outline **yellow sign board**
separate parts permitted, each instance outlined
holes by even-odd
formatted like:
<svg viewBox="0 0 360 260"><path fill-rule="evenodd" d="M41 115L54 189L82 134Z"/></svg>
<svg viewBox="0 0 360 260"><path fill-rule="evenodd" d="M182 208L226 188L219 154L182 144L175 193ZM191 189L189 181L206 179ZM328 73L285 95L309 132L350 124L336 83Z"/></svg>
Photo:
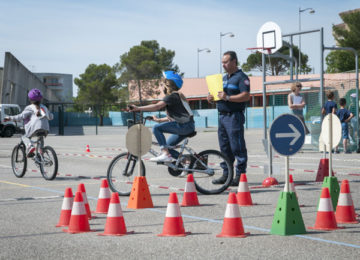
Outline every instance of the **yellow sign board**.
<svg viewBox="0 0 360 260"><path fill-rule="evenodd" d="M212 75L206 76L206 81L210 95L211 95L214 97L214 101L217 101L221 99L218 96L218 92L224 91L223 90L223 85L222 74L216 74Z"/></svg>

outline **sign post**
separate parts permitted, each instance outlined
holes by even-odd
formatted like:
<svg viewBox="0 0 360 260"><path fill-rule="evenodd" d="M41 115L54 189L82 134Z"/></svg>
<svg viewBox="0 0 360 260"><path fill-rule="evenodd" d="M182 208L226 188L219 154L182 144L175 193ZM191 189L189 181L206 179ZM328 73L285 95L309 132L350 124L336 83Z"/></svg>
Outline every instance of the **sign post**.
<svg viewBox="0 0 360 260"><path fill-rule="evenodd" d="M280 195L273 221L270 234L284 235L305 234L306 230L304 224L300 209L295 192L290 192L289 175L289 156L290 156L298 152L303 146L305 139L305 128L301 120L294 115L288 114L282 114L273 121L269 131L270 141L275 151L284 156L285 156L285 181L284 190Z"/></svg>

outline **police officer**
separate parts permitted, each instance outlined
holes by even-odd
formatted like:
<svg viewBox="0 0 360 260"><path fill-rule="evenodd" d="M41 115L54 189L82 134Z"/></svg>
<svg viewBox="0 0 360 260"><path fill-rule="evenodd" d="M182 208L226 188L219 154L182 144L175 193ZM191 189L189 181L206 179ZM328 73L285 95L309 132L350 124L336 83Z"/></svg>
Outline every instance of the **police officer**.
<svg viewBox="0 0 360 260"><path fill-rule="evenodd" d="M223 91L218 93L219 101L217 101L217 107L219 114L218 138L221 151L229 157L232 166L237 159L235 170L236 177L232 181L231 186L238 186L241 173L246 173L247 161L247 151L244 136L244 125L245 119L244 112L246 103L250 98L250 82L246 74L243 73L242 70L237 67L238 62L236 53L233 51L228 51L224 53L222 60L223 67L227 74L223 76ZM213 181L214 184L222 184L226 182L228 171L227 166L223 166L223 176ZM212 103L215 98L211 95L207 95L208 102Z"/></svg>

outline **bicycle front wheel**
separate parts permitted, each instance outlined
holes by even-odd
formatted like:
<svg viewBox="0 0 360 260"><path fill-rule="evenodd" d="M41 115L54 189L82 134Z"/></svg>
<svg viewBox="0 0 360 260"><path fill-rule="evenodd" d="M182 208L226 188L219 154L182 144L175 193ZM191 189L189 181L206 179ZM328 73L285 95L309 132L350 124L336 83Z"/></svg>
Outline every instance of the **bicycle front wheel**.
<svg viewBox="0 0 360 260"><path fill-rule="evenodd" d="M222 192L228 188L230 184L233 177L233 168L227 156L220 152L215 150L205 150L196 155L192 156L192 160L189 167L193 173L194 181L196 188L199 192L207 195L212 194L218 194ZM228 173L227 178L224 184L214 184L213 181L223 176L224 167L228 169Z"/></svg>
<svg viewBox="0 0 360 260"><path fill-rule="evenodd" d="M137 175L138 171L138 158L130 153L122 153L114 158L110 164L107 171L107 178L109 186L112 191L117 193L122 196L129 196L131 191L133 179ZM141 166L140 176L145 176L145 166L142 160L141 162Z"/></svg>
<svg viewBox="0 0 360 260"><path fill-rule="evenodd" d="M19 178L23 177L25 175L27 167L27 161L25 147L23 144L19 144L15 146L12 152L11 160L12 168L14 175Z"/></svg>
<svg viewBox="0 0 360 260"><path fill-rule="evenodd" d="M40 170L43 177L47 180L52 180L56 177L58 169L58 159L56 153L52 147L48 146L45 146L42 151L42 155L37 155L40 162Z"/></svg>

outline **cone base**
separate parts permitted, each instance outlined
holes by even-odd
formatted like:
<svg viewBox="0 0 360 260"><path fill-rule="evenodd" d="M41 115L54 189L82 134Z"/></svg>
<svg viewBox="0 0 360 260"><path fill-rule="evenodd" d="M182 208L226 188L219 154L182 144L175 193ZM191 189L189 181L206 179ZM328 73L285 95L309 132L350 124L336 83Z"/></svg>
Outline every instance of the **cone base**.
<svg viewBox="0 0 360 260"><path fill-rule="evenodd" d="M219 233L221 234L216 235L216 237L221 237L230 238L235 237L240 238L244 238L250 235L250 233L248 232L246 233L245 233L242 235L230 235Z"/></svg>
<svg viewBox="0 0 360 260"><path fill-rule="evenodd" d="M133 231L127 231L129 232L118 234L112 234L104 233L96 234L99 236L122 236L136 233Z"/></svg>

